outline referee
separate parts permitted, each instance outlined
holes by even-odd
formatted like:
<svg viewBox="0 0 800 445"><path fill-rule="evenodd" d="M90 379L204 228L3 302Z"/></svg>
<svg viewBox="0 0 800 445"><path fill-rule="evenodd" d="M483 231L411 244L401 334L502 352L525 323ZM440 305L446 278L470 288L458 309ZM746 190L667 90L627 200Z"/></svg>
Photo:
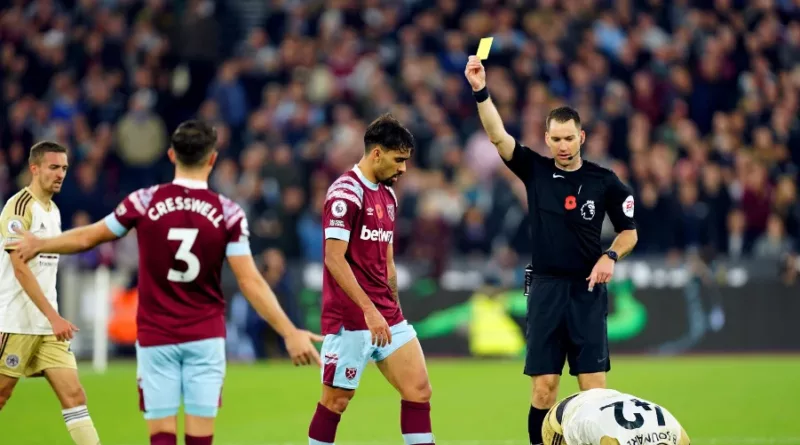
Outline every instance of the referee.
<svg viewBox="0 0 800 445"><path fill-rule="evenodd" d="M507 166L524 182L527 192L533 256L526 274L526 291L528 298L526 335L527 351L524 373L532 377L533 388L528 423L530 444L542 444L541 427L547 411L555 403L561 374L566 360L569 364L570 374L576 376L581 390L606 387L606 373L610 370L606 319L608 302L606 284L612 277L616 261L630 253L638 240L634 220L634 200L631 192L614 173L591 162L582 160L580 148L585 139L578 113L569 107L556 108L547 115L545 139L554 159L543 157L522 145L508 134L486 88L485 71L478 57L470 56L464 73L474 92L482 125ZM603 220L607 213L618 235L608 250L602 251L600 236Z"/></svg>

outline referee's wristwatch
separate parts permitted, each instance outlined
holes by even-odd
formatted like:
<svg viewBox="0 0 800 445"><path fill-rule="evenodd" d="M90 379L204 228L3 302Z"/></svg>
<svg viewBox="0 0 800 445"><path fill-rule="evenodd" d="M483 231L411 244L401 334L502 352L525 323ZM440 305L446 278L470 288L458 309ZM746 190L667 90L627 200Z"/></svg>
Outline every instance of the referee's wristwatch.
<svg viewBox="0 0 800 445"><path fill-rule="evenodd" d="M604 252L604 255L606 255L615 262L619 261L618 260L618 255L615 251L611 250L608 250Z"/></svg>

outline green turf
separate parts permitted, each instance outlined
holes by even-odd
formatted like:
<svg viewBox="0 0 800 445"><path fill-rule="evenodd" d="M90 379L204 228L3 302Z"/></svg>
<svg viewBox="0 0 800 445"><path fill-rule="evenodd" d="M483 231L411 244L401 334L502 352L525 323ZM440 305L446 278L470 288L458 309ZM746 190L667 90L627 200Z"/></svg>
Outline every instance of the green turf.
<svg viewBox="0 0 800 445"><path fill-rule="evenodd" d="M659 403L674 413L694 439L693 445L735 445L800 444L800 414L796 400L800 394L800 357L743 357L641 358L617 358L609 378L609 386ZM462 360L430 360L429 367L434 390L433 423L437 442L444 445L525 444L530 380L521 374L521 362ZM310 368L297 369L282 362L259 365L230 365L224 392L224 403L218 422L216 445L305 445L308 424L320 392L318 371ZM88 393L90 410L104 445L148 444L144 423L138 410L134 363L114 363L105 375L95 375L84 365L81 379ZM62 422L57 401L43 379L22 380L8 405L0 414L0 445L58 445L71 443ZM337 444L401 444L398 397L373 365L363 376L362 385L340 425ZM561 393L562 397L576 389L574 378L565 378Z"/></svg>

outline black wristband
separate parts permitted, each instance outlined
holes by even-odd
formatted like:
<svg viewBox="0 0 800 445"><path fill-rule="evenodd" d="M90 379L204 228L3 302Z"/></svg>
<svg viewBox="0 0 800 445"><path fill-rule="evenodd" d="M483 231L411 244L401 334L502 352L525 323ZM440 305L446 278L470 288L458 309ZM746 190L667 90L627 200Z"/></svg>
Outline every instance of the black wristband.
<svg viewBox="0 0 800 445"><path fill-rule="evenodd" d="M478 91L473 91L473 96L477 102L477 103L481 103L485 101L489 98L489 94L488 90L486 86L483 86L485 87Z"/></svg>

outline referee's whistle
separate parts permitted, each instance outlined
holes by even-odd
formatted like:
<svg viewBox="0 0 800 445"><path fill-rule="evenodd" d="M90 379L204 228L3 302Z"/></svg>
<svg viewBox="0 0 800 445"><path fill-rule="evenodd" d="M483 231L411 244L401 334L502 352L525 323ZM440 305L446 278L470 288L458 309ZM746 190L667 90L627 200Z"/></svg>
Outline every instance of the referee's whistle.
<svg viewBox="0 0 800 445"><path fill-rule="evenodd" d="M524 294L526 297L530 297L530 292L532 281L533 269L531 264L528 264L525 269L524 284Z"/></svg>

